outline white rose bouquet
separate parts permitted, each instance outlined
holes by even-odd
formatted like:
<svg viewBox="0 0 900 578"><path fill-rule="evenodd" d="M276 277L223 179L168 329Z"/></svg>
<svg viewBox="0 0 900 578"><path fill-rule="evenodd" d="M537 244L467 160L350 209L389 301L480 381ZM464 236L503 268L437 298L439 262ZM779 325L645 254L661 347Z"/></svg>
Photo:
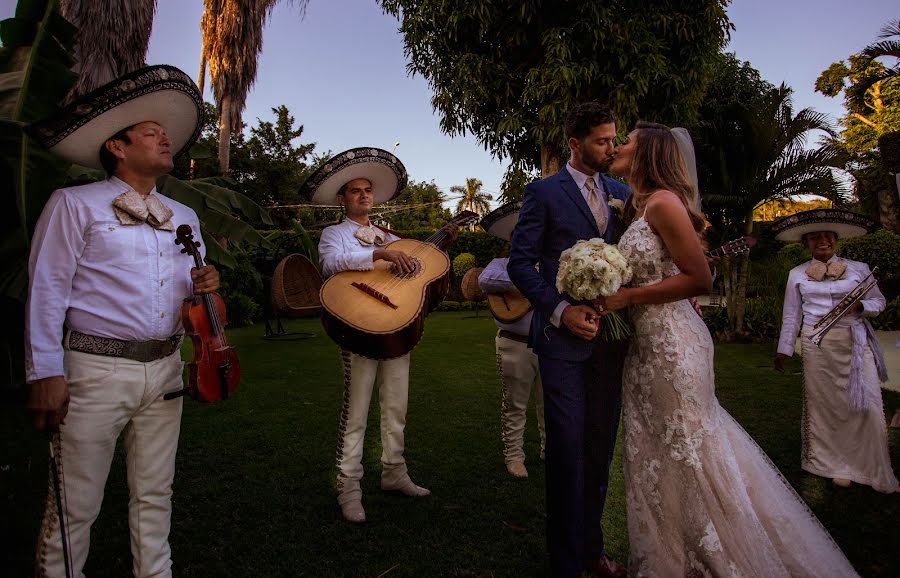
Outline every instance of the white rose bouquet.
<svg viewBox="0 0 900 578"><path fill-rule="evenodd" d="M609 296L617 292L621 286L630 282L633 274L626 260L615 245L608 244L598 237L588 240L580 240L560 254L560 265L556 280L556 289L578 300L592 300L601 295ZM606 341L622 340L630 336L631 331L626 322L615 311L604 316L600 336Z"/></svg>

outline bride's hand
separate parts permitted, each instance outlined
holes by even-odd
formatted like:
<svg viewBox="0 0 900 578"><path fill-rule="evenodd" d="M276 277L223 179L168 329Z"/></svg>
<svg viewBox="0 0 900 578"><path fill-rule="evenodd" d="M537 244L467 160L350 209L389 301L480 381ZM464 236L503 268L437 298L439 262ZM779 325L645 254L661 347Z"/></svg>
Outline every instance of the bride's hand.
<svg viewBox="0 0 900 578"><path fill-rule="evenodd" d="M604 315L610 312L626 308L632 304L630 299L631 289L623 287L616 293L607 297L601 295L594 300L594 305L600 314Z"/></svg>

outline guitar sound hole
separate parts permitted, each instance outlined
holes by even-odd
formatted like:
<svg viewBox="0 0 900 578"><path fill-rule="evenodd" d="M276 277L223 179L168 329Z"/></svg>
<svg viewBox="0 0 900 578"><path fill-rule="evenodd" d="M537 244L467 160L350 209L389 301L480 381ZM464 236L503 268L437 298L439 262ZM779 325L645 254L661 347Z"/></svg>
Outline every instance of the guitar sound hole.
<svg viewBox="0 0 900 578"><path fill-rule="evenodd" d="M421 274L424 269L424 265L420 259L416 257L410 257L413 261L413 269L411 272L403 273L398 270L394 269L392 271L395 276L404 279L412 279L417 277Z"/></svg>

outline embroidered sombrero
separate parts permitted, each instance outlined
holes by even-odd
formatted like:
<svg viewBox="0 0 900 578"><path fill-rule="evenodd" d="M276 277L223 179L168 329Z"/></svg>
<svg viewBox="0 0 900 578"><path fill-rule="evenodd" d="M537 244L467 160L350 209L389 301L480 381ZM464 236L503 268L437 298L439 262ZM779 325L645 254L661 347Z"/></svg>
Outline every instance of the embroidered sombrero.
<svg viewBox="0 0 900 578"><path fill-rule="evenodd" d="M300 187L300 194L314 204L325 205L333 205L339 189L345 184L355 179L364 178L371 182L373 190L373 204L384 203L396 197L407 186L408 178L406 169L397 157L385 150L371 147L360 147L345 151L333 157L315 171Z"/></svg>
<svg viewBox="0 0 900 578"><path fill-rule="evenodd" d="M875 223L870 219L862 215L845 210L835 209L815 209L794 214L776 221L771 228L776 240L783 241L800 241L804 234L819 231L830 231L836 233L839 239L861 236L875 229Z"/></svg>
<svg viewBox="0 0 900 578"><path fill-rule="evenodd" d="M165 129L174 156L191 145L198 137L202 128L203 104L199 89L188 75L173 66L157 65L135 70L77 99L53 115L32 125L30 132L45 148L66 160L87 167L102 169L99 154L101 146L118 131L141 122L154 121Z"/></svg>
<svg viewBox="0 0 900 578"><path fill-rule="evenodd" d="M513 230L518 220L519 212L522 205L522 201L514 201L503 205L485 215L480 221L480 225L485 231L494 236L510 242Z"/></svg>

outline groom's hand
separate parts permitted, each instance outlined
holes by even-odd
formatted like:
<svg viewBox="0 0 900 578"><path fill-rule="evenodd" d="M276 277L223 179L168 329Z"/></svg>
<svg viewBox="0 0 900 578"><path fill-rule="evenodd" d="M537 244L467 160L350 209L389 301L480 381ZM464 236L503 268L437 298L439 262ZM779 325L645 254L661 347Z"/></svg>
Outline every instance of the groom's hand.
<svg viewBox="0 0 900 578"><path fill-rule="evenodd" d="M599 316L593 308L586 305L569 305L562 311L561 320L568 330L578 337L585 340L592 340L596 335L599 329Z"/></svg>

